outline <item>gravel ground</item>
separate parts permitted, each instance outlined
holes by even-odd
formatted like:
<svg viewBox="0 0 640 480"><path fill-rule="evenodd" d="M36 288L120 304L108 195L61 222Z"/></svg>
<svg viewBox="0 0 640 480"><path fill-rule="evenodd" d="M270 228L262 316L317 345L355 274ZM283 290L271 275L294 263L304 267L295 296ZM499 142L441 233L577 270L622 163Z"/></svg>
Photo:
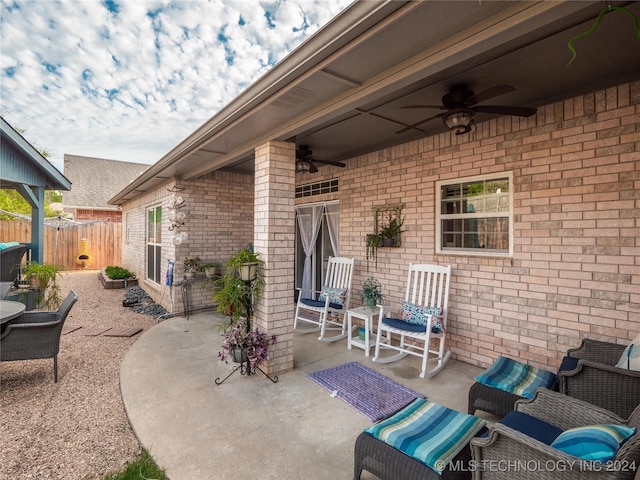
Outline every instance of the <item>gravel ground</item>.
<svg viewBox="0 0 640 480"><path fill-rule="evenodd" d="M121 468L141 452L141 448L128 423L119 389L119 371L121 362L130 346L139 338L142 332L130 338L96 336L82 336L82 329L93 327L139 327L147 329L156 324L155 317L134 312L122 305L124 289L108 290L103 288L96 271L64 273L60 281L62 298L72 289L80 296L66 320L66 324L84 327L62 336L58 360L59 382L54 384L52 359L6 362L0 363L0 480L37 479L97 479Z"/></svg>

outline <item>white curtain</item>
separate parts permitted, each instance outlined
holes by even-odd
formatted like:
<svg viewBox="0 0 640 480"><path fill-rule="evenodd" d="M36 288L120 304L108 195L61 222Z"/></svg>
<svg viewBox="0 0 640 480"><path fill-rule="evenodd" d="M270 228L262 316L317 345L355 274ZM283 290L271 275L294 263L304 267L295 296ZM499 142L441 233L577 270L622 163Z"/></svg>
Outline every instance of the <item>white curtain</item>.
<svg viewBox="0 0 640 480"><path fill-rule="evenodd" d="M301 241L305 255L302 284L302 290L301 292L302 298L312 298L312 268L311 257L315 249L315 246L321 224L322 216L324 209L324 205L310 205L308 206L303 205L295 207L298 217L298 223Z"/></svg>
<svg viewBox="0 0 640 480"><path fill-rule="evenodd" d="M331 245L332 247L334 256L339 256L339 204L335 203L326 205L326 216Z"/></svg>

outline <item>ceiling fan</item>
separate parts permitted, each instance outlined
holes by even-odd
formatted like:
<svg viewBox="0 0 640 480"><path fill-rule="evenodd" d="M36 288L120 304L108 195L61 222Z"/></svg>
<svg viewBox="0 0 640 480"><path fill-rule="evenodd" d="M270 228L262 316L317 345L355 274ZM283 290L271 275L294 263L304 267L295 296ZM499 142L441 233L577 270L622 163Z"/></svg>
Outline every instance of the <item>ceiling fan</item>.
<svg viewBox="0 0 640 480"><path fill-rule="evenodd" d="M316 173L318 170L316 164L324 164L342 167L346 167L346 163L327 160L321 160L312 158L313 152L308 145L300 145L296 150L296 172L309 173Z"/></svg>
<svg viewBox="0 0 640 480"><path fill-rule="evenodd" d="M445 110L445 112L435 115L400 130L396 133L404 133L436 118L441 118L446 126L455 131L456 135L460 135L469 132L473 123L476 113L484 113L528 117L536 113L537 108L507 106L485 105L476 105L494 97L516 90L511 85L496 85L477 94L465 85L453 85L442 98L442 105L405 105L400 108L427 108Z"/></svg>

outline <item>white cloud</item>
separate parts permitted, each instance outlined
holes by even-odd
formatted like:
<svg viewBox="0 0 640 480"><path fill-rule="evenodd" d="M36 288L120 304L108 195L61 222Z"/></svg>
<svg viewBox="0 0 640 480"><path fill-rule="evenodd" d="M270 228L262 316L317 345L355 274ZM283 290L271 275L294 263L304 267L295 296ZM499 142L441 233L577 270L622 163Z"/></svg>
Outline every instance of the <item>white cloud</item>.
<svg viewBox="0 0 640 480"><path fill-rule="evenodd" d="M106 1L24 1L2 0L0 16L1 67L0 71L2 115L15 127L24 129L27 140L52 153L51 161L60 169L64 153L138 162L153 163L221 108L346 6L351 0L285 0L262 2L244 0L226 1L161 1L123 0L111 2L117 12L109 11Z"/></svg>

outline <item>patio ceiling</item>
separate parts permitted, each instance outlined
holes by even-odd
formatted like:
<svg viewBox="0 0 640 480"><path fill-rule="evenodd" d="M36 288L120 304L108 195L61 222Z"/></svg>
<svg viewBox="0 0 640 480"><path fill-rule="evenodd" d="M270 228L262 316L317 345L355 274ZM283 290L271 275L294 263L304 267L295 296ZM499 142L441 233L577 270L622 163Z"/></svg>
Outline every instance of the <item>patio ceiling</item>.
<svg viewBox="0 0 640 480"><path fill-rule="evenodd" d="M270 140L292 141L312 148L314 158L346 162L354 156L447 130L439 118L398 135L400 129L442 112L436 109L401 109L406 104L442 104L441 98L452 85L464 84L477 93L496 85L509 84L516 89L479 104L535 107L640 78L640 46L632 17L614 9L606 14L594 33L573 42L578 57L567 67L572 55L567 45L571 38L590 29L605 5L605 1L531 2L477 1L359 2L353 4L178 145L109 202L122 204L174 177L189 179L220 169L253 173L253 152L256 147ZM640 2L616 3L640 18ZM478 123L496 116L478 113L474 122Z"/></svg>

